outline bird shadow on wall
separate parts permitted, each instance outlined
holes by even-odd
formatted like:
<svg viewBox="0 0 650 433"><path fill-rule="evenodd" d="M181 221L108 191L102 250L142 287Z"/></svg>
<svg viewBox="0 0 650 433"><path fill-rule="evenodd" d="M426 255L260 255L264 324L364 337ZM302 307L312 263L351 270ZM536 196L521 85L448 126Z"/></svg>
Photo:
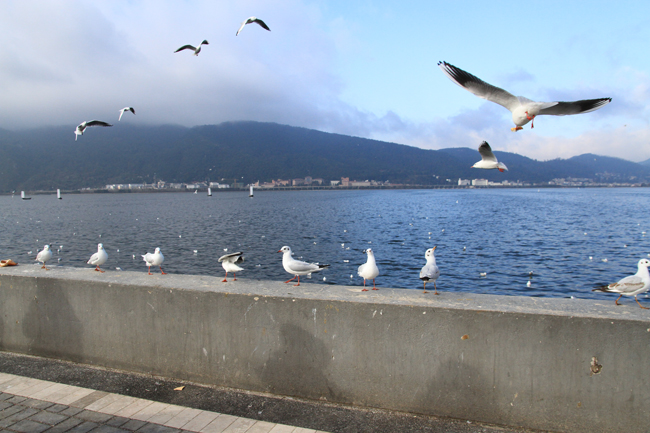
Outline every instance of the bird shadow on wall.
<svg viewBox="0 0 650 433"><path fill-rule="evenodd" d="M83 361L83 326L68 300L66 292L55 282L39 282L37 284L36 294L30 303L22 322L22 331L28 342L28 353L40 356L62 359L78 362Z"/></svg>
<svg viewBox="0 0 650 433"><path fill-rule="evenodd" d="M339 401L340 394L335 384L331 383L326 374L331 358L324 343L310 333L295 325L286 324L281 326L279 335L280 347L276 350L271 352L267 361L257 368L259 377L269 392L277 394L290 395L333 401Z"/></svg>

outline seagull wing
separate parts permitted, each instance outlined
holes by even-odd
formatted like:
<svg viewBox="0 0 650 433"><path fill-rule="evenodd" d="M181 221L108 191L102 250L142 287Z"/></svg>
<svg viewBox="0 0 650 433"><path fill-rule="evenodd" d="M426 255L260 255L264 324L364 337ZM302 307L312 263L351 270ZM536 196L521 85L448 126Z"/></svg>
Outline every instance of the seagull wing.
<svg viewBox="0 0 650 433"><path fill-rule="evenodd" d="M252 22L256 23L266 30L270 31L270 29L261 19L257 19L256 17L256 19L252 21Z"/></svg>
<svg viewBox="0 0 650 433"><path fill-rule="evenodd" d="M481 145L479 146L478 151L484 161L498 162L489 145L486 141L483 141Z"/></svg>
<svg viewBox="0 0 650 433"><path fill-rule="evenodd" d="M90 258L87 263L88 264L96 264L96 263L99 259L99 253L94 253Z"/></svg>
<svg viewBox="0 0 650 433"><path fill-rule="evenodd" d="M438 266L432 263L430 264L426 264L422 269L420 273L420 279L426 278L429 279L436 279L439 277L440 273Z"/></svg>
<svg viewBox="0 0 650 433"><path fill-rule="evenodd" d="M445 62L439 62L438 65L441 69L452 81L479 97L496 103L512 111L520 105L519 99L505 90L487 83L477 77L454 66Z"/></svg>
<svg viewBox="0 0 650 433"><path fill-rule="evenodd" d="M194 46L190 45L185 45L181 47L177 49L177 50L173 52L176 53L183 50L190 49L194 51L196 51L196 48Z"/></svg>
<svg viewBox="0 0 650 433"><path fill-rule="evenodd" d="M309 272L316 272L322 268L318 265L314 264L296 260L294 260L288 264L288 265L292 272L300 273Z"/></svg>
<svg viewBox="0 0 650 433"><path fill-rule="evenodd" d="M228 254L221 256L218 260L218 262L228 261L231 262L236 262L238 257L242 255L244 253L240 252L236 252L234 253Z"/></svg>
<svg viewBox="0 0 650 433"><path fill-rule="evenodd" d="M239 34L248 22L248 19L241 23L241 24L237 32L236 33L236 37Z"/></svg>
<svg viewBox="0 0 650 433"><path fill-rule="evenodd" d="M93 126L111 127L112 125L106 122L101 121L97 120L94 120L86 122L86 127Z"/></svg>
<svg viewBox="0 0 650 433"><path fill-rule="evenodd" d="M609 285L602 291L605 291L623 294L630 293L640 289L644 286L644 282L642 278L636 275L632 275L624 278L617 282Z"/></svg>
<svg viewBox="0 0 650 433"><path fill-rule="evenodd" d="M559 102L551 107L542 109L539 111L539 115L569 115L590 112L596 110L606 105L611 102L612 98L598 98L600 99L583 100L568 102Z"/></svg>

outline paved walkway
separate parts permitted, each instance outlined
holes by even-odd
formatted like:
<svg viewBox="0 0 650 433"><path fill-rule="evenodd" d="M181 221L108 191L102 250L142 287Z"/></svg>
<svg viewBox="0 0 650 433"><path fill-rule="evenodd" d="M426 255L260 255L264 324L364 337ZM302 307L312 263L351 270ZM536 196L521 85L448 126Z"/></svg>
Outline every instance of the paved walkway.
<svg viewBox="0 0 650 433"><path fill-rule="evenodd" d="M47 433L69 432L80 433L128 433L133 432L152 433L201 432L210 433L325 433L320 431L255 420L132 397L4 373L0 374L0 432Z"/></svg>

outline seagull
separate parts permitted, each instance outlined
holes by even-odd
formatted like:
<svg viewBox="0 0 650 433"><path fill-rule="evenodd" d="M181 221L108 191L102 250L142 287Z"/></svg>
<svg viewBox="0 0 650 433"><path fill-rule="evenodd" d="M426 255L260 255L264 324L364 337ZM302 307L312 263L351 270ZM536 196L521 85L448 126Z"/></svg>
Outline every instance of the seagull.
<svg viewBox="0 0 650 433"><path fill-rule="evenodd" d="M108 256L104 248L102 243L98 243L98 251L91 256L87 263L88 264L96 266L95 271L98 271L102 273L105 272L100 269L99 266L104 264L108 260Z"/></svg>
<svg viewBox="0 0 650 433"><path fill-rule="evenodd" d="M52 253L50 249L49 245L45 245L42 251L38 252L38 253L35 260L41 263L42 263L42 269L48 270L45 265L47 261L51 259L52 257Z"/></svg>
<svg viewBox="0 0 650 433"><path fill-rule="evenodd" d="M434 252L437 247L429 248L425 253L426 263L423 267L420 272L420 277L424 284L423 293L428 293L426 290L426 286L427 282L432 281L434 282L434 295L438 295L436 285L436 281L440 275L440 271L436 263Z"/></svg>
<svg viewBox="0 0 650 433"><path fill-rule="evenodd" d="M379 274L379 270L376 264L374 255L373 250L369 248L363 251L363 253L367 254L367 262L359 266L358 271L358 275L364 279L364 287L361 291L369 291L365 286L366 282L366 279L373 279L373 290L378 290L375 285L375 279Z"/></svg>
<svg viewBox="0 0 650 433"><path fill-rule="evenodd" d="M221 256L218 261L222 263L222 266L226 272L223 282L227 282L227 273L232 271L234 278L232 281L236 281L236 272L243 271L244 269L238 266L237 263L241 263L244 261L244 257L242 256L243 252L236 252Z"/></svg>
<svg viewBox="0 0 650 433"><path fill-rule="evenodd" d="M292 252L290 246L283 246L277 253L283 252L282 264L286 272L294 275L294 277L284 283L288 283L298 277L298 282L294 286L300 286L300 275L309 275L312 273L320 271L330 266L327 264L324 265L309 263L297 260L292 257Z"/></svg>
<svg viewBox="0 0 650 433"><path fill-rule="evenodd" d="M270 29L263 21L259 19L254 16L252 16L242 22L236 34L236 36L240 33L245 26L246 25L251 23L255 23L259 25L263 28L268 31L270 31Z"/></svg>
<svg viewBox="0 0 650 433"><path fill-rule="evenodd" d="M501 162L498 162L489 145L486 141L483 141L478 150L482 158L482 160L475 163L471 168L488 169L498 169L501 173L508 170L505 164Z"/></svg>
<svg viewBox="0 0 650 433"><path fill-rule="evenodd" d="M120 121L122 116L125 113L123 112L129 111L133 113L135 116L135 111L133 107L124 107L123 109L119 110L120 114L118 120L119 121Z"/></svg>
<svg viewBox="0 0 650 433"><path fill-rule="evenodd" d="M159 247L158 246L153 254L149 253L142 255L142 257L148 267L148 275L152 275L150 270L151 266L159 266L161 271L161 275L166 275L161 266L164 261L164 257Z"/></svg>
<svg viewBox="0 0 650 433"><path fill-rule="evenodd" d="M638 263L638 269L636 274L631 276L626 277L615 283L594 289L591 291L598 291L614 293L619 293L620 295L615 302L616 305L621 305L617 302L623 295L628 296L634 296L635 300L642 309L650 309L641 305L637 299L637 295L648 291L650 287L650 275L648 268L650 265L650 260L646 259L641 259Z"/></svg>
<svg viewBox="0 0 650 433"><path fill-rule="evenodd" d="M200 53L202 44L203 45L207 45L210 43L206 40L204 40L197 46L199 47L195 47L191 45L185 45L177 49L174 53L187 49L190 49L194 51L194 55L196 56Z"/></svg>
<svg viewBox="0 0 650 433"><path fill-rule="evenodd" d="M77 126L74 132L75 134L75 140L76 142L79 135L83 135L84 131L87 127L95 126L110 127L114 125L109 124L109 123L97 120L92 120L90 121L85 121L81 123L81 124Z"/></svg>
<svg viewBox="0 0 650 433"><path fill-rule="evenodd" d="M611 102L612 98L603 98L565 102L558 101L552 102L536 102L520 96L516 97L505 90L489 84L474 76L448 63L442 61L437 64L452 81L479 97L496 103L506 108L512 112L512 119L516 126L510 129L514 131L520 130L531 120L531 130L534 126L534 118L538 115L569 115L589 112L598 109Z"/></svg>

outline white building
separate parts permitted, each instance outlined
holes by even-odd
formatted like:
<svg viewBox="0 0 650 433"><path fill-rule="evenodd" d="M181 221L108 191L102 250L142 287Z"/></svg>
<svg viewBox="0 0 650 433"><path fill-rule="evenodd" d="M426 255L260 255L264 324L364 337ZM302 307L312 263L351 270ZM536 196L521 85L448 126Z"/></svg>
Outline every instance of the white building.
<svg viewBox="0 0 650 433"><path fill-rule="evenodd" d="M471 182L472 186L488 186L488 180L486 179L473 179Z"/></svg>
<svg viewBox="0 0 650 433"><path fill-rule="evenodd" d="M466 180L458 178L458 185L461 186L466 186L470 185L470 180Z"/></svg>

